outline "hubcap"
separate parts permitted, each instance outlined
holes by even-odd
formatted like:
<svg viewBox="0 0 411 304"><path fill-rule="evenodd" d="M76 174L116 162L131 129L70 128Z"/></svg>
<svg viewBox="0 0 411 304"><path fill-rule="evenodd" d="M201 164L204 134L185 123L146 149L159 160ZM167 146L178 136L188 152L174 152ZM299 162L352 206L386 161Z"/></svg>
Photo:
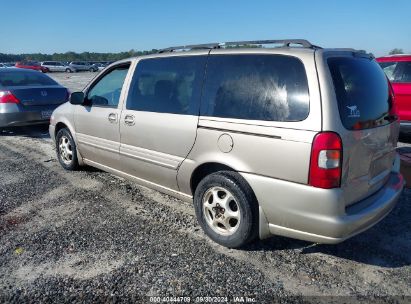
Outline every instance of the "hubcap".
<svg viewBox="0 0 411 304"><path fill-rule="evenodd" d="M73 154L72 147L70 141L67 137L63 135L60 139L59 142L59 154L61 159L65 164L70 165L73 159Z"/></svg>
<svg viewBox="0 0 411 304"><path fill-rule="evenodd" d="M239 206L234 197L229 191L221 187L213 187L206 191L203 197L203 210L205 218L207 223L213 230L219 234L224 235L230 235L234 233L238 228L240 223L240 211Z"/></svg>

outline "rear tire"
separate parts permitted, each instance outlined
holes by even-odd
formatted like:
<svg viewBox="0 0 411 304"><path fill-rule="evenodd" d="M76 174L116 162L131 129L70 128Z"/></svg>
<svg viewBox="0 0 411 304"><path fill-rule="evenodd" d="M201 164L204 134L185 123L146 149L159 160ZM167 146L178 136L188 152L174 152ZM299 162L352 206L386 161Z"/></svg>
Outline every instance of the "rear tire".
<svg viewBox="0 0 411 304"><path fill-rule="evenodd" d="M64 71L67 73L71 73L72 72L71 69L68 68Z"/></svg>
<svg viewBox="0 0 411 304"><path fill-rule="evenodd" d="M70 132L67 128L62 128L57 132L56 139L56 147L57 157L62 167L67 170L72 171L77 170L79 166L78 162L76 145Z"/></svg>
<svg viewBox="0 0 411 304"><path fill-rule="evenodd" d="M194 198L195 211L199 223L205 233L215 242L226 247L233 248L238 248L252 241L257 237L258 231L258 204L254 194L251 188L241 175L235 172L227 171L219 171L205 177L198 185L195 191Z"/></svg>

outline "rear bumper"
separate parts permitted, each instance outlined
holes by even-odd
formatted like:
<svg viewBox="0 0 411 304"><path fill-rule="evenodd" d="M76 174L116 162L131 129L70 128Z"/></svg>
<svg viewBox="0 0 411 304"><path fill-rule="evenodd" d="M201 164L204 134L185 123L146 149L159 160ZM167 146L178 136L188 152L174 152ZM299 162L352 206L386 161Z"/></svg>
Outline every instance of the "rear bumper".
<svg viewBox="0 0 411 304"><path fill-rule="evenodd" d="M346 208L343 201L341 189L320 189L308 186L250 174L242 174L254 190L263 213L260 212L260 238L263 230L269 234L285 236L314 242L334 244L341 242L373 226L385 217L394 207L403 189L404 181L400 173L392 172L387 182L380 190L369 197ZM261 227L261 223L265 223L268 227Z"/></svg>
<svg viewBox="0 0 411 304"><path fill-rule="evenodd" d="M405 133L411 133L411 121L400 121L400 132Z"/></svg>
<svg viewBox="0 0 411 304"><path fill-rule="evenodd" d="M50 119L51 118L43 117L42 113L46 112L50 113L56 109L59 105L41 106L24 106L13 104L0 104L0 127L7 127L22 126L40 124L48 124Z"/></svg>

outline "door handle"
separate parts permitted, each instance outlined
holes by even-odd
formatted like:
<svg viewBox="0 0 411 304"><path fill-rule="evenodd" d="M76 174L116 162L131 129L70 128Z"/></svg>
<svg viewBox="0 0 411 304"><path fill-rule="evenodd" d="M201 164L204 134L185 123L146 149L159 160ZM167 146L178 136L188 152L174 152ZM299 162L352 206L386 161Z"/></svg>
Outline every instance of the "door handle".
<svg viewBox="0 0 411 304"><path fill-rule="evenodd" d="M134 116L132 115L125 115L125 116L124 120L125 124L130 126L134 125L135 121L134 123Z"/></svg>
<svg viewBox="0 0 411 304"><path fill-rule="evenodd" d="M108 116L108 120L112 123L118 122L117 121L117 114L113 113L110 113Z"/></svg>

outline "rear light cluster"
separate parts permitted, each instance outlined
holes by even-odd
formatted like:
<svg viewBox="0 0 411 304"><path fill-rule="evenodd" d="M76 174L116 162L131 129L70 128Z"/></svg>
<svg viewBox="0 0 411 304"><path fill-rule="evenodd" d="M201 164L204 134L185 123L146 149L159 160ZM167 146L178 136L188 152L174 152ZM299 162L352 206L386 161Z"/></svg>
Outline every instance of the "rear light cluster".
<svg viewBox="0 0 411 304"><path fill-rule="evenodd" d="M340 187L342 170L341 171L342 161L342 142L340 136L333 132L323 132L317 134L313 140L310 165L309 178L309 185L320 188L327 189Z"/></svg>
<svg viewBox="0 0 411 304"><path fill-rule="evenodd" d="M20 102L16 96L9 91L0 91L0 104L8 103L12 103L16 104Z"/></svg>

